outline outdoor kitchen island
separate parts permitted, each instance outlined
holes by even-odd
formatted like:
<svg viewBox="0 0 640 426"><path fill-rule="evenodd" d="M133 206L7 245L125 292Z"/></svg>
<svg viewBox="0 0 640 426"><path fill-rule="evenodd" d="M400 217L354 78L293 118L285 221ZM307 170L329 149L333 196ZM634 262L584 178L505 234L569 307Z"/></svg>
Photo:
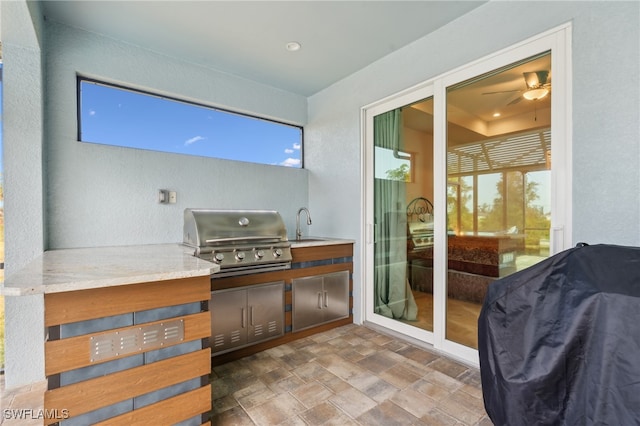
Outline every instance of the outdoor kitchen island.
<svg viewBox="0 0 640 426"><path fill-rule="evenodd" d="M211 406L211 390L208 380L211 358L210 350L206 342L211 335L209 306L211 274L218 271L219 266L193 256L180 244L153 245L55 250L46 252L22 270L8 277L1 290L5 298L42 294L44 301L44 322L45 330L44 355L48 389L44 395L44 424L68 421L79 424L172 424L187 420L188 425L206 423Z"/></svg>
<svg viewBox="0 0 640 426"><path fill-rule="evenodd" d="M297 217L295 239L289 240L282 216L275 210L241 210L188 208L184 210L183 243L192 250L194 256L220 265L220 271L211 276L211 339L212 367L303 337L352 322L352 302L353 240L302 236L299 226L299 215L305 208L300 209Z"/></svg>
<svg viewBox="0 0 640 426"><path fill-rule="evenodd" d="M216 353L216 329L212 330L212 348L213 354L212 365L218 365L314 334L345 325L353 322L353 283L352 279L353 267L353 240L348 239L307 237L299 241L291 239L291 248L292 260L290 269L226 277L214 277L210 282L214 301L217 294L261 287L268 283L280 283L282 290L278 290L282 301L280 312L275 314L283 319L282 332L276 336L251 344L246 344ZM216 312L214 307L213 318L215 324Z"/></svg>

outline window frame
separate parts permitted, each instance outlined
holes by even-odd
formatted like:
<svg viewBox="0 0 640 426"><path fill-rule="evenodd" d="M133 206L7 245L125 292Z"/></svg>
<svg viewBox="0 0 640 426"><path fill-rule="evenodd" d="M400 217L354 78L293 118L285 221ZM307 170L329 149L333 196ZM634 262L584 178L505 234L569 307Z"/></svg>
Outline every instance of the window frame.
<svg viewBox="0 0 640 426"><path fill-rule="evenodd" d="M187 154L171 151L155 149L150 149L150 151L170 154L189 155L202 158L213 158L221 160L243 162L296 169L304 169L304 128L303 126L263 117L235 111L228 109L210 105L206 103L183 99L179 97L161 94L146 90L131 87L121 84L76 74L76 118L77 128L76 141L84 143L97 144L133 149L141 149L134 147L104 142L96 142L82 139L82 83L86 82L125 91L160 99L211 110L216 112L234 115L248 119L265 121L274 124L296 128L300 130L300 166L286 166L279 164L275 164L238 159L233 159L211 156L205 156L197 154Z"/></svg>

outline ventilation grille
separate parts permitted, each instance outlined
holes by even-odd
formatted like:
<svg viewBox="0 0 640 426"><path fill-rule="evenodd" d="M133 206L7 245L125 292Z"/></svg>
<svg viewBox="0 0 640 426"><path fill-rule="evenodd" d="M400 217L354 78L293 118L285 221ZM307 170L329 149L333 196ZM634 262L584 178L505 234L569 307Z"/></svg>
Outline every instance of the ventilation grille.
<svg viewBox="0 0 640 426"><path fill-rule="evenodd" d="M96 362L118 357L138 352L152 350L161 348L166 345L176 344L184 340L184 320L176 320L147 325L103 334L90 337L90 343L89 356L91 362Z"/></svg>

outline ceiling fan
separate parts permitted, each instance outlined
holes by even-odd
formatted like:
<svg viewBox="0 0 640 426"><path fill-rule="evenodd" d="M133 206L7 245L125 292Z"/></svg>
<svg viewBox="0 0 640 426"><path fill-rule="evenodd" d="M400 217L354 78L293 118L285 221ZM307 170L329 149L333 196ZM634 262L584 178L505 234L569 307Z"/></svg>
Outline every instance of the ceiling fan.
<svg viewBox="0 0 640 426"><path fill-rule="evenodd" d="M538 100L543 98L549 94L551 88L551 84L549 78L549 71L545 70L539 71L527 72L523 73L526 86L526 90L520 90L520 89L501 91L489 92L481 93L484 95L497 94L501 93L522 92L522 96L519 96L506 105L512 105L518 103L523 99L530 100Z"/></svg>

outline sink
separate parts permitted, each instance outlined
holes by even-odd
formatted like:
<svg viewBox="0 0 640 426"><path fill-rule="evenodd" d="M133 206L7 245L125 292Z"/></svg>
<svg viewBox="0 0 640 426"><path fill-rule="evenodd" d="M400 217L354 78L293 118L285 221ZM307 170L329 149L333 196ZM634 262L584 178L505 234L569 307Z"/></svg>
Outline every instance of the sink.
<svg viewBox="0 0 640 426"><path fill-rule="evenodd" d="M298 247L321 246L338 244L353 243L353 240L349 240L337 238L329 237L303 236L300 240L290 239L289 241L294 248Z"/></svg>
<svg viewBox="0 0 640 426"><path fill-rule="evenodd" d="M291 245L295 247L296 246L306 246L323 245L329 243L334 239L330 238L327 238L311 236L303 236L300 240L292 239L290 241Z"/></svg>

